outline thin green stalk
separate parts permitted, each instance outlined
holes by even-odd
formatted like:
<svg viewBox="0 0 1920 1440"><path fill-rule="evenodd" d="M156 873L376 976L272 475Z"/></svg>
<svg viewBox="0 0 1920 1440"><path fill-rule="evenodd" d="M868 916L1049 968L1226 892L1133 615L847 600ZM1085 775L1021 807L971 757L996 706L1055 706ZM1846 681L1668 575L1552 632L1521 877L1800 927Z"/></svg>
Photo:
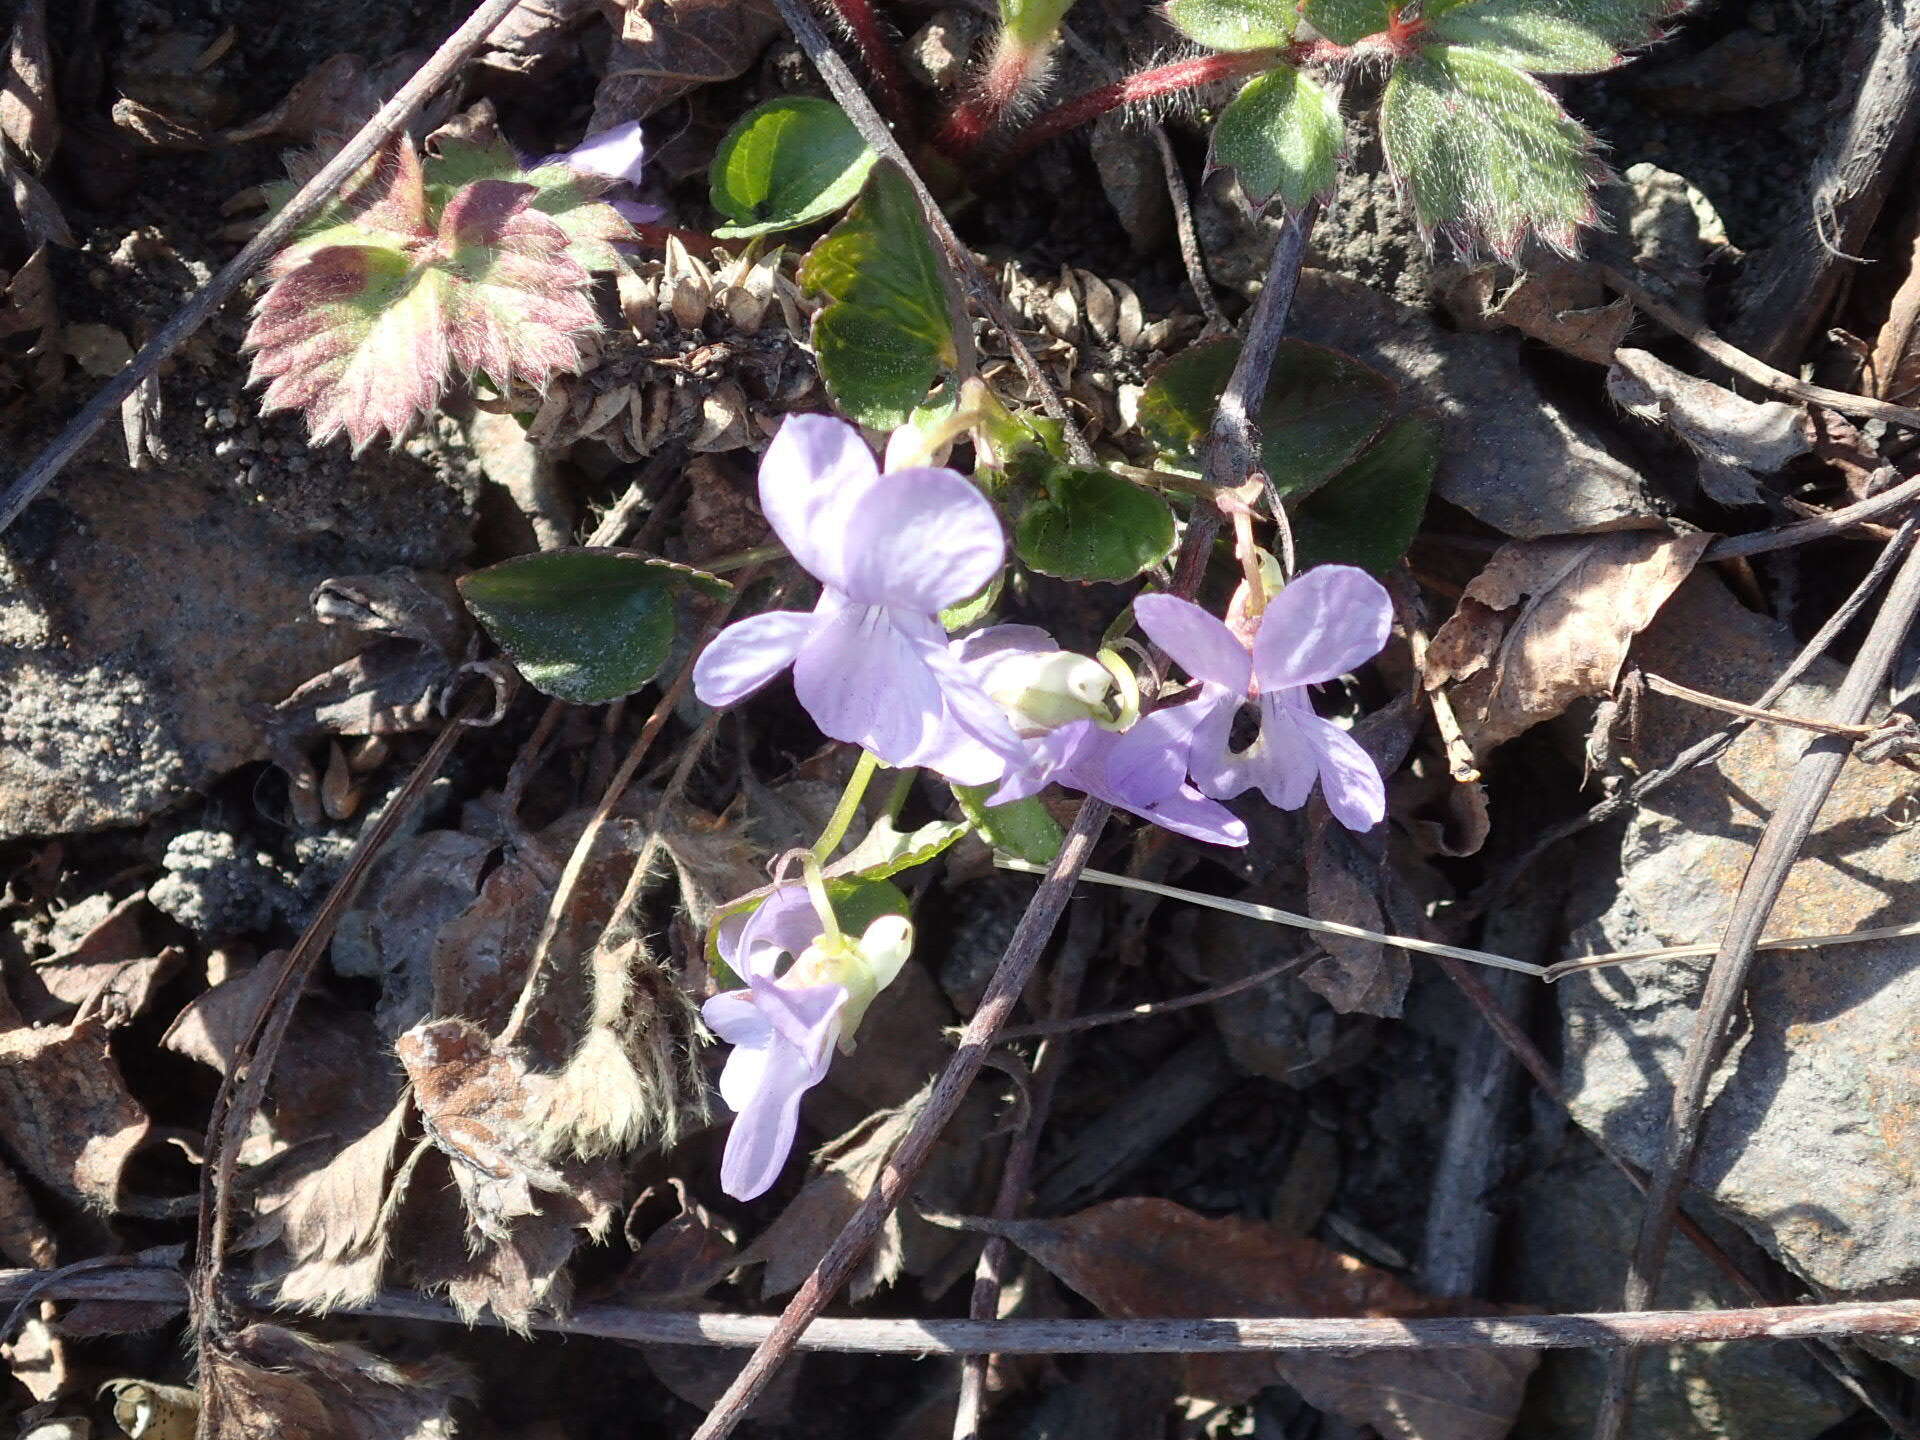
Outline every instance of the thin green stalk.
<svg viewBox="0 0 1920 1440"><path fill-rule="evenodd" d="M873 752L863 750L842 794L835 811L811 851L815 864L825 865L844 838L856 815L872 777L881 766Z"/></svg>

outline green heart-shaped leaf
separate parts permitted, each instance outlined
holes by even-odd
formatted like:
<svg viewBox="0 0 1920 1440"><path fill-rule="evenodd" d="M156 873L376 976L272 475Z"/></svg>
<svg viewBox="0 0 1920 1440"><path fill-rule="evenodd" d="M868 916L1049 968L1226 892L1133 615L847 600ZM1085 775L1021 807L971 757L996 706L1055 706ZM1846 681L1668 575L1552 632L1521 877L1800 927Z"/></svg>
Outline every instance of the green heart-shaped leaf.
<svg viewBox="0 0 1920 1440"><path fill-rule="evenodd" d="M1333 94L1299 72L1284 65L1253 78L1219 116L1212 135L1211 150L1213 164L1234 170L1249 201L1257 208L1263 207L1277 194L1288 211L1297 211L1332 187L1345 132Z"/></svg>
<svg viewBox="0 0 1920 1440"><path fill-rule="evenodd" d="M746 114L720 142L709 171L713 207L729 218L713 233L726 238L748 237L809 224L833 214L855 200L877 157L839 107L816 97L786 96L762 104Z"/></svg>
<svg viewBox="0 0 1920 1440"><path fill-rule="evenodd" d="M1281 495L1306 494L1350 462L1383 424L1396 396L1390 380L1348 355L1295 339L1286 339L1277 348L1269 384L1257 413L1262 464ZM1162 450L1164 466L1199 473L1198 451L1240 351L1239 341L1228 339L1189 348L1169 361L1151 378L1140 404L1140 425L1147 438Z"/></svg>
<svg viewBox="0 0 1920 1440"><path fill-rule="evenodd" d="M856 205L809 253L800 271L801 283L832 298L815 318L812 339L821 373L839 408L857 423L877 429L894 429L924 400L942 366L953 364L955 351L942 277L912 187L892 165L876 164Z"/></svg>
<svg viewBox="0 0 1920 1440"><path fill-rule="evenodd" d="M1299 568L1324 563L1351 564L1381 575L1406 553L1423 517L1439 457L1439 426L1430 418L1415 416L1396 421L1361 457L1302 502L1292 517Z"/></svg>
<svg viewBox="0 0 1920 1440"><path fill-rule="evenodd" d="M1022 562L1041 573L1072 580L1116 582L1131 579L1170 554L1175 536L1173 516L1165 501L1153 493L1102 470L1051 466L1044 477L1045 494L1028 503L1014 526L1015 547Z"/></svg>
<svg viewBox="0 0 1920 1440"><path fill-rule="evenodd" d="M675 637L677 602L690 588L714 595L728 592L726 582L691 568L618 550L573 548L517 557L461 578L459 587L465 603L528 681L542 692L576 704L602 703L634 693L654 677L667 659Z"/></svg>

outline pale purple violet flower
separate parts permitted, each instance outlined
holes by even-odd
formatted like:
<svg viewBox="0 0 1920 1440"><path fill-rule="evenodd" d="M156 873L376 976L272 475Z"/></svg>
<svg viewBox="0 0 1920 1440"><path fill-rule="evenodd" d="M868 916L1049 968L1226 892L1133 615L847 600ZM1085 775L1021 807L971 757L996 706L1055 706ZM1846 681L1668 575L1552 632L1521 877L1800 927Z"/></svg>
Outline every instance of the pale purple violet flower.
<svg viewBox="0 0 1920 1440"><path fill-rule="evenodd" d="M853 425L821 415L789 415L765 453L758 476L762 510L782 544L824 587L813 612L774 611L727 626L695 663L694 684L701 701L717 707L737 703L792 666L796 694L825 735L865 747L890 767L925 766L960 784L993 783L1026 753L1002 712L949 653L938 612L980 592L1005 565L1006 543L994 508L964 476L942 468L912 468L883 473Z"/></svg>
<svg viewBox="0 0 1920 1440"><path fill-rule="evenodd" d="M1350 829L1364 831L1381 822L1385 812L1384 784L1374 761L1347 732L1314 714L1306 687L1339 677L1375 656L1387 641L1392 611L1385 588L1363 570L1328 564L1306 571L1267 600L1249 651L1224 623L1193 603L1168 595L1143 596L1135 602L1135 614L1144 632L1200 684L1200 698L1178 709L1195 711L1187 769L1201 792L1225 800L1255 786L1278 808L1295 810L1306 803L1317 778L1333 816ZM1244 752L1231 751L1231 728L1242 702L1257 700L1261 723L1258 739Z"/></svg>
<svg viewBox="0 0 1920 1440"><path fill-rule="evenodd" d="M1052 783L1093 796L1171 831L1214 844L1237 847L1248 844L1247 827L1225 807L1204 797L1186 781L1186 760L1198 707L1188 703L1147 714L1124 733L1109 732L1090 720L1075 720L1028 739L1027 761L1010 769L988 803L995 806L1027 798ZM994 670L1012 656L1054 653L1058 647L1044 630L1026 625L1002 625L979 631L953 643L953 654L990 688Z"/></svg>
<svg viewBox="0 0 1920 1440"><path fill-rule="evenodd" d="M701 1008L705 1023L733 1048L719 1076L720 1096L736 1117L727 1137L721 1168L721 1188L736 1200L752 1200L771 1187L788 1157L797 1134L799 1105L806 1091L826 1077L850 993L844 984L796 985L775 977L782 957L802 954L824 931L804 885L779 887L753 913L723 921L715 940L722 958L747 982L747 988L714 995Z"/></svg>
<svg viewBox="0 0 1920 1440"><path fill-rule="evenodd" d="M572 150L548 155L533 163L530 169L551 165L564 165L577 171L603 176L628 185L638 185L647 155L640 122L629 121L590 136ZM629 223L642 224L658 222L666 214L662 207L616 194L607 200Z"/></svg>

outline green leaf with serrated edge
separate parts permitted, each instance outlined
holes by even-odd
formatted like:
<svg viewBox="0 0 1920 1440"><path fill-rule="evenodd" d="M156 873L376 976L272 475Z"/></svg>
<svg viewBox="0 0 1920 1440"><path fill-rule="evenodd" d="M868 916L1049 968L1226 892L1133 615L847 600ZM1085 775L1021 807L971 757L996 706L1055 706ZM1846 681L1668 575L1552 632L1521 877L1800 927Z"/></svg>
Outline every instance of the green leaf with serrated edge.
<svg viewBox="0 0 1920 1440"><path fill-rule="evenodd" d="M911 902L903 892L886 880L859 878L827 879L828 900L843 934L862 936L868 927L883 915L894 914L911 919ZM735 974L718 953L717 937L721 921L753 911L777 888L769 884L716 907L708 928L705 946L707 958L724 983L729 980L744 985L744 978Z"/></svg>
<svg viewBox="0 0 1920 1440"><path fill-rule="evenodd" d="M952 785L953 792L974 827L993 849L1036 865L1048 865L1057 857L1064 842L1064 832L1036 796L997 806L988 806L985 802L996 787Z"/></svg>
<svg viewBox="0 0 1920 1440"><path fill-rule="evenodd" d="M1388 30L1394 7L1388 0L1306 0L1301 8L1304 19L1326 38L1342 45L1352 45L1360 40Z"/></svg>
<svg viewBox="0 0 1920 1440"><path fill-rule="evenodd" d="M1296 339L1284 339L1277 348L1268 388L1256 414L1262 463L1281 495L1305 494L1349 463L1386 420L1397 394L1391 381L1350 356ZM1239 341L1229 339L1194 346L1174 357L1151 376L1138 408L1142 433L1162 451L1162 467L1199 472L1197 452L1239 354Z"/></svg>
<svg viewBox="0 0 1920 1440"><path fill-rule="evenodd" d="M1440 427L1430 418L1415 416L1394 422L1361 457L1300 504L1291 517L1299 568L1325 563L1350 564L1382 575L1404 555L1423 518L1439 456Z"/></svg>
<svg viewBox="0 0 1920 1440"><path fill-rule="evenodd" d="M1457 0L1450 4L1425 7L1429 33L1444 42L1471 48L1476 54L1531 71L1554 74L1591 73L1611 68L1622 61L1621 51L1651 44L1660 37L1659 21L1674 10L1668 0Z"/></svg>
<svg viewBox="0 0 1920 1440"><path fill-rule="evenodd" d="M892 429L924 400L942 366L952 364L955 353L942 277L912 188L892 165L876 164L854 209L811 249L800 271L801 283L832 298L816 317L812 337L820 370L839 408L858 423L877 429Z"/></svg>
<svg viewBox="0 0 1920 1440"><path fill-rule="evenodd" d="M729 219L713 233L724 238L742 238L810 224L834 214L855 200L877 157L837 105L814 97L786 96L764 103L746 114L722 140L709 168L712 206Z"/></svg>
<svg viewBox="0 0 1920 1440"><path fill-rule="evenodd" d="M1509 65L1464 48L1435 45L1396 64L1380 108L1382 137L1390 171L1410 193L1422 233L1446 232L1469 250L1482 244L1499 258L1512 259L1530 232L1564 254L1575 251L1579 227L1595 217L1591 189L1597 172L1591 137L1536 80Z"/></svg>
<svg viewBox="0 0 1920 1440"><path fill-rule="evenodd" d="M313 441L321 444L344 431L356 454L384 431L399 439L437 400L451 366L447 335L450 277L438 269L416 266L405 253L372 246L330 246L310 254L299 266L279 276L262 297L244 344L255 353L249 383L270 379L261 404L265 413L295 407L305 412Z"/></svg>
<svg viewBox="0 0 1920 1440"><path fill-rule="evenodd" d="M883 817L875 821L871 829L854 848L824 868L827 876L884 879L937 857L971 829L969 822L934 821L907 832L899 831L890 820Z"/></svg>
<svg viewBox="0 0 1920 1440"><path fill-rule="evenodd" d="M726 582L688 567L613 549L571 548L517 557L463 577L458 583L464 602L530 683L547 695L576 704L602 703L630 695L650 681L667 660L676 634L678 601L692 589L716 596L729 590Z"/></svg>
<svg viewBox="0 0 1920 1440"><path fill-rule="evenodd" d="M1015 552L1027 567L1066 580L1117 582L1133 578L1171 554L1175 538L1174 516L1164 500L1155 494L1103 470L1051 466L1044 482L1046 493L1033 499L1022 511L1014 527Z"/></svg>
<svg viewBox="0 0 1920 1440"><path fill-rule="evenodd" d="M264 271L271 277L289 272L321 249L337 246L370 246L402 250L432 237L432 214L419 157L405 136L398 136L383 145L297 233L296 238L268 261ZM296 165L290 165L294 180L269 187L275 210L281 209L316 166L304 155Z"/></svg>
<svg viewBox="0 0 1920 1440"><path fill-rule="evenodd" d="M529 208L551 217L567 237L569 257L590 271L617 270L622 262L613 245L636 240L635 231L602 196L616 183L611 177L577 171L563 164L551 164L524 171L513 148L497 139L485 145L459 140L441 141L438 154L429 156L424 163L427 193L436 210L447 205L462 188L478 181L495 180L531 186Z"/></svg>
<svg viewBox="0 0 1920 1440"><path fill-rule="evenodd" d="M1211 158L1213 165L1233 170L1250 203L1261 209L1277 194L1286 209L1295 212L1332 187L1345 132L1333 94L1293 68L1282 66L1252 79L1220 114L1212 133Z"/></svg>
<svg viewBox="0 0 1920 1440"><path fill-rule="evenodd" d="M1211 49L1228 53L1285 47L1291 41L1298 13L1288 0L1172 0L1165 9L1168 20L1188 38Z"/></svg>

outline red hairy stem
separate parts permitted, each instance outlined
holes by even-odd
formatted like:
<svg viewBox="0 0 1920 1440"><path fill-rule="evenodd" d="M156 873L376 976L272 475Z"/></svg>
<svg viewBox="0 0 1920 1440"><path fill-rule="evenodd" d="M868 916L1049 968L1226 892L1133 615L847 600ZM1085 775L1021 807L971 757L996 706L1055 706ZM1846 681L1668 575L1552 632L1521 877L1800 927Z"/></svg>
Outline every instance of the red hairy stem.
<svg viewBox="0 0 1920 1440"><path fill-rule="evenodd" d="M1015 138L1006 158L1011 159L1043 143L1126 105L1198 89L1214 83L1247 77L1276 67L1289 59L1290 51L1270 50L1219 53L1147 69L1082 95L1041 115Z"/></svg>
<svg viewBox="0 0 1920 1440"><path fill-rule="evenodd" d="M835 12L851 36L874 83L880 108L896 128L905 127L909 120L905 79L892 44L870 0L830 0Z"/></svg>
<svg viewBox="0 0 1920 1440"><path fill-rule="evenodd" d="M936 139L936 147L953 159L963 159L993 132L1026 89L1044 57L1043 51L1013 44L1003 32L990 63L973 93L949 116Z"/></svg>

